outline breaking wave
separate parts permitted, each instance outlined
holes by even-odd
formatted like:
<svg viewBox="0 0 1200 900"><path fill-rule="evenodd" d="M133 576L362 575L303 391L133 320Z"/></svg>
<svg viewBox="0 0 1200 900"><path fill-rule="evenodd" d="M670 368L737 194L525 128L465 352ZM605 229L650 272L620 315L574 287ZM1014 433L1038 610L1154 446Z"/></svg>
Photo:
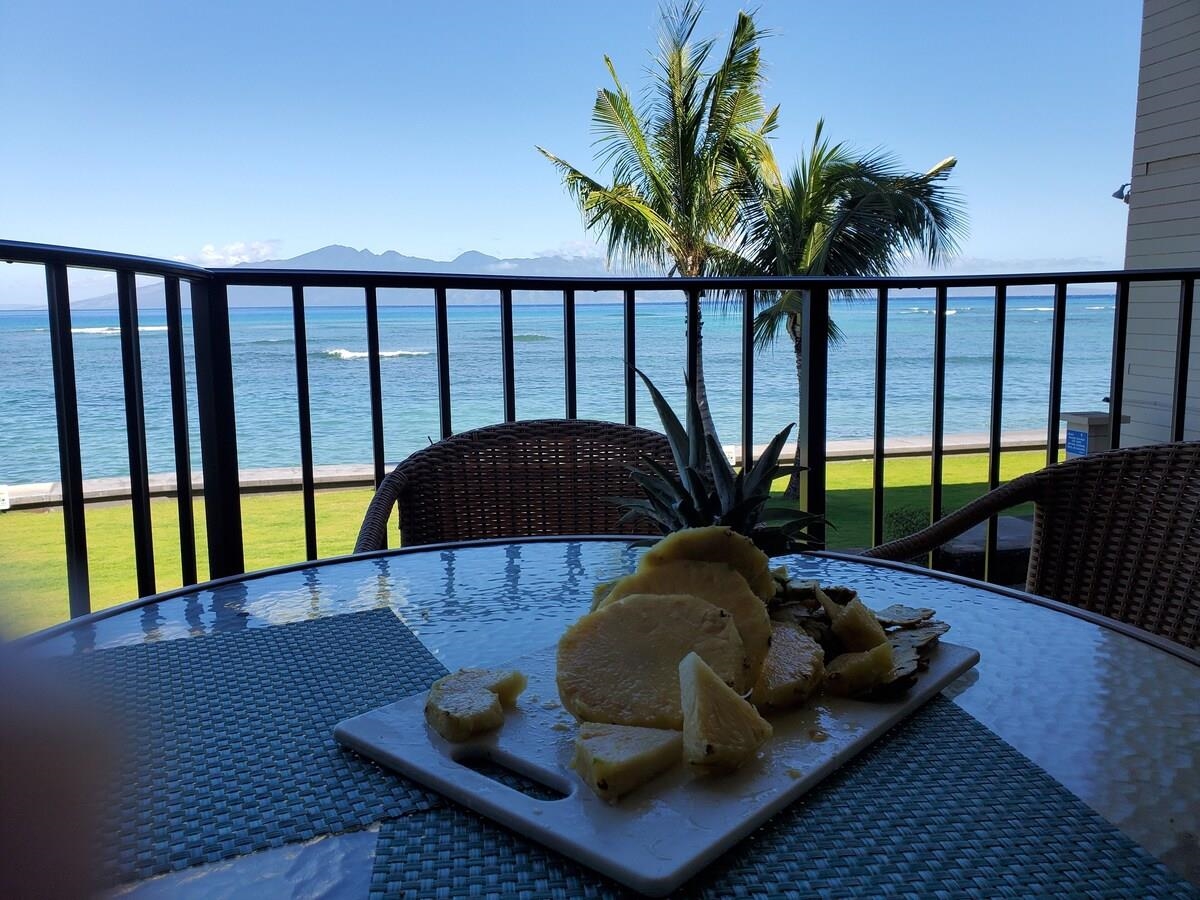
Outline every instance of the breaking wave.
<svg viewBox="0 0 1200 900"><path fill-rule="evenodd" d="M90 327L74 327L70 330L73 334L92 335L117 336L121 335L121 330L119 326L92 326ZM139 326L139 332L165 332L169 329L167 325L155 325L153 326ZM36 329L40 331L45 331L49 329Z"/></svg>
<svg viewBox="0 0 1200 900"><path fill-rule="evenodd" d="M322 351L321 355L332 358L348 360L368 359L369 353L365 351L354 351L343 348L333 348ZM402 350L381 350L379 354L380 358L422 357L431 355L432 351Z"/></svg>

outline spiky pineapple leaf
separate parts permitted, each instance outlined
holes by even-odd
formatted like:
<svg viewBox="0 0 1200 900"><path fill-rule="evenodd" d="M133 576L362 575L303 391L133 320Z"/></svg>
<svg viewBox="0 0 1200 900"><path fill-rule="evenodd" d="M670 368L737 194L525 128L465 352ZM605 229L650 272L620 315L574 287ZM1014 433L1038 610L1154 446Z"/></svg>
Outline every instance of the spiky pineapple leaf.
<svg viewBox="0 0 1200 900"><path fill-rule="evenodd" d="M652 474L630 467L629 472L631 478L650 496L659 500L668 506L678 501L683 494L682 488L675 479L664 478L660 475Z"/></svg>
<svg viewBox="0 0 1200 900"><path fill-rule="evenodd" d="M709 467L714 485L721 502L722 508L727 509L735 505L737 501L735 497L737 476L728 460L727 456L714 435L709 434L704 437L708 445Z"/></svg>
<svg viewBox="0 0 1200 900"><path fill-rule="evenodd" d="M748 496L760 493L770 493L770 484L777 469L779 457L794 426L794 423L789 425L774 437L752 467L745 483L745 491Z"/></svg>
<svg viewBox="0 0 1200 900"><path fill-rule="evenodd" d="M689 448L689 430L682 424L666 399L644 372L634 366L634 371L639 375L651 396L652 401L658 414L668 440L677 469L684 480L684 486L690 491L696 490L697 486L686 483L686 470L690 462L691 452Z"/></svg>

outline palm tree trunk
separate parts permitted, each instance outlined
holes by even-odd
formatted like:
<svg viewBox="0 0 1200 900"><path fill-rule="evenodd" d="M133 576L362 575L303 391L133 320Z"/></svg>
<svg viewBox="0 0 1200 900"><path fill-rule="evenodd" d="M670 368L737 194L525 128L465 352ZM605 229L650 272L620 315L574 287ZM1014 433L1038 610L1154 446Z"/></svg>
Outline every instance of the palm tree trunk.
<svg viewBox="0 0 1200 900"><path fill-rule="evenodd" d="M792 339L798 386L798 422L803 422L806 410L804 363L801 322L799 315L788 315L787 330ZM793 467L784 496L789 501L800 502L800 461L801 447L798 439Z"/></svg>
<svg viewBox="0 0 1200 900"><path fill-rule="evenodd" d="M703 353L702 314L698 301L693 309L689 303L688 316L694 316L697 323L696 372L696 382L695 389L701 420L701 425L705 434L716 436L716 432L707 395L703 362Z"/></svg>

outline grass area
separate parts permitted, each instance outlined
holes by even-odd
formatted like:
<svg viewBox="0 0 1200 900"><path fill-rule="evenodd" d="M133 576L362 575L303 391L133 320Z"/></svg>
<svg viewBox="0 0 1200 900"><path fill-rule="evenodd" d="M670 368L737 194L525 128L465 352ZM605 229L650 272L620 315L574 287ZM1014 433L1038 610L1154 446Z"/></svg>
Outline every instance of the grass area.
<svg viewBox="0 0 1200 900"><path fill-rule="evenodd" d="M65 587L65 558L61 509L11 511L0 515L0 630L7 635L24 634L62 621L68 614ZM89 505L86 514L93 609L100 609L137 596L133 557L131 507L126 503ZM302 497L297 493L253 494L242 497L246 569L253 570L301 560L304 555ZM830 548L865 547L870 545L871 497L871 466L869 461L831 461L827 474ZM322 558L351 552L363 512L373 494L369 489L327 490L317 494L318 549ZM885 468L885 510L907 508L928 513L929 461L927 457L888 459ZM180 585L177 506L173 499L152 500L157 588L164 591ZM944 500L946 512L958 508L986 491L987 456L979 453L944 457ZM1037 451L1014 451L1002 455L1002 479L1007 480L1044 465L1044 454ZM203 579L206 569L203 500L196 501L198 567Z"/></svg>
<svg viewBox="0 0 1200 900"><path fill-rule="evenodd" d="M68 616L62 508L12 511L0 515L0 632L10 635L27 633L60 622ZM85 509L93 610L124 602L137 596L130 503L91 504ZM304 559L303 497L298 492L274 494L249 494L242 497L245 562L249 571ZM361 519L373 492L367 488L320 491L316 499L318 546L320 556L335 556L351 552ZM177 506L175 499L164 498L151 500L157 589L167 590L181 585ZM203 499L195 502L198 571L202 580L207 574L206 536Z"/></svg>

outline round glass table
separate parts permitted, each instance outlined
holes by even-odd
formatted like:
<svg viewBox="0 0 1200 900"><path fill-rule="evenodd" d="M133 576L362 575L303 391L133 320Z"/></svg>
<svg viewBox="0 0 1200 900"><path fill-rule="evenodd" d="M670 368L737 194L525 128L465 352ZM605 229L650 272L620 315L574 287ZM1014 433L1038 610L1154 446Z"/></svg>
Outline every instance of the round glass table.
<svg viewBox="0 0 1200 900"><path fill-rule="evenodd" d="M1040 767L1120 831L1194 884L1200 875L1200 666L1106 626L1024 599L1021 594L911 568L827 553L781 558L795 576L855 587L868 605L878 608L894 603L932 607L952 629L946 639L979 650L982 662L944 692L952 702ZM632 570L640 551L627 541L601 538L493 542L392 551L298 566L209 583L66 624L35 637L30 646L42 657L75 657L113 648L181 641L234 632L263 633L287 625L375 610L390 610L446 668L498 664L548 646L587 609L594 584ZM376 837L370 827L212 862L121 886L115 894L136 897L195 895L236 896L250 891L309 896L367 892Z"/></svg>

